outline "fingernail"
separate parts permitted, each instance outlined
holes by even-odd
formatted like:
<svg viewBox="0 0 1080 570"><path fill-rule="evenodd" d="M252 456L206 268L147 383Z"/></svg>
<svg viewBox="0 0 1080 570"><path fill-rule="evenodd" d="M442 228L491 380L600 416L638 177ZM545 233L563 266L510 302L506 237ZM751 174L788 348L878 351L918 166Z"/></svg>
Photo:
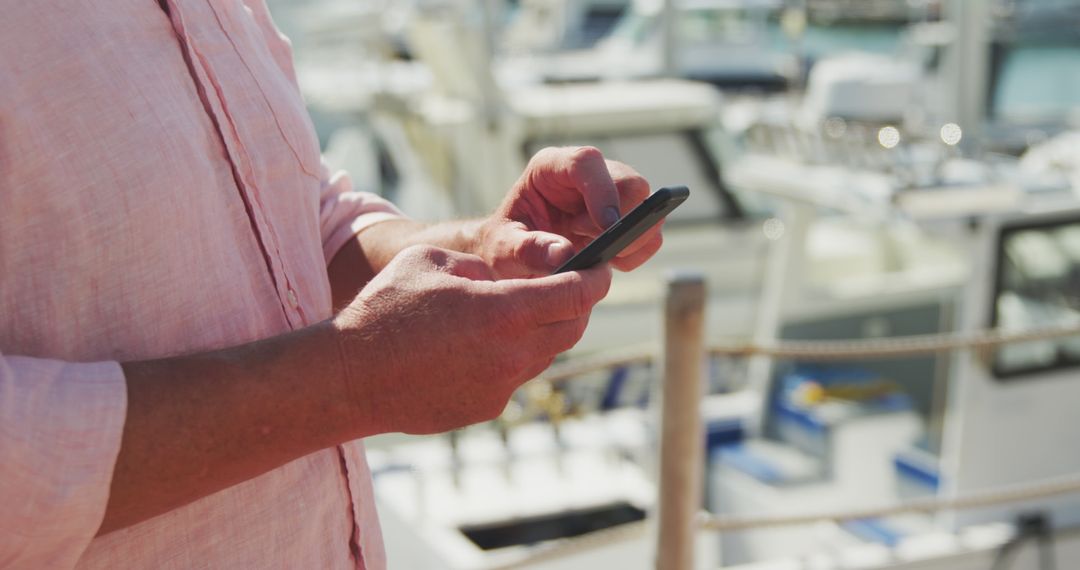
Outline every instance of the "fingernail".
<svg viewBox="0 0 1080 570"><path fill-rule="evenodd" d="M564 249L564 245L556 242L548 245L546 251L545 260L549 267L554 267L561 263L563 257L561 250Z"/></svg>
<svg viewBox="0 0 1080 570"><path fill-rule="evenodd" d="M619 209L613 206L609 206L604 210L603 215L603 220L605 227L609 227L618 221L620 217Z"/></svg>

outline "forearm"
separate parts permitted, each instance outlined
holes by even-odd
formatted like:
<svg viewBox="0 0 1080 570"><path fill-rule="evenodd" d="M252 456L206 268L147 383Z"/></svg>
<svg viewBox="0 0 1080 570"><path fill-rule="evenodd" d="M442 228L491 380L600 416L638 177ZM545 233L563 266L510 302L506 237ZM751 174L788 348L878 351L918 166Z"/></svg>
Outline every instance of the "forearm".
<svg viewBox="0 0 1080 570"><path fill-rule="evenodd" d="M403 219L379 222L365 229L343 247L334 257L328 269L335 311L346 306L372 277L379 272L402 250L413 245L430 245L467 253L474 253L481 221L455 221L432 224Z"/></svg>
<svg viewBox="0 0 1080 570"><path fill-rule="evenodd" d="M261 474L312 452L367 434L364 421L350 407L332 324L325 323L296 332L227 350L192 356L123 364L128 390L128 412L101 534L140 522Z"/></svg>

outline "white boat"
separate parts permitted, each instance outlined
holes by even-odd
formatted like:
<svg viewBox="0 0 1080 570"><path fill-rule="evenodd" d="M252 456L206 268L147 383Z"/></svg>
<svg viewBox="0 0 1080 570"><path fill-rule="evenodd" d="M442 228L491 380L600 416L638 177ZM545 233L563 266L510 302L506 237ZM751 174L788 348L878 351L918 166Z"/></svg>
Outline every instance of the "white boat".
<svg viewBox="0 0 1080 570"><path fill-rule="evenodd" d="M521 0L511 14L505 29L500 32L501 48L511 53L555 53L568 50L589 49L607 35L623 15L631 0Z"/></svg>
<svg viewBox="0 0 1080 570"><path fill-rule="evenodd" d="M673 13L671 26L665 26L664 2L660 0L634 0L609 34L592 49L541 56L512 58L503 65L527 68L547 82L574 82L667 76L699 80L723 87L752 87L775 90L783 88L795 72L792 58L776 51L770 46L767 31L769 18L779 10L781 3L776 0L676 0L671 3Z"/></svg>

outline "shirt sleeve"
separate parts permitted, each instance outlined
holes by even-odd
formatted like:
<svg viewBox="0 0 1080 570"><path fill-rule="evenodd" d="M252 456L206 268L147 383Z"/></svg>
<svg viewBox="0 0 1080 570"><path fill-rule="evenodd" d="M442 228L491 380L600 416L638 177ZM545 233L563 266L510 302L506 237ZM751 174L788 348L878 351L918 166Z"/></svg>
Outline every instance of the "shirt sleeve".
<svg viewBox="0 0 1080 570"><path fill-rule="evenodd" d="M320 226L325 260L328 265L340 248L361 231L379 222L406 217L392 203L374 194L354 191L351 179L345 171L339 171L331 176L324 159L322 167L322 186L320 196Z"/></svg>
<svg viewBox="0 0 1080 570"><path fill-rule="evenodd" d="M120 446L127 405L126 386L122 370L117 362L75 364L61 361L5 355L0 353L0 521L0 568L72 568L96 534L104 516L114 467Z"/></svg>

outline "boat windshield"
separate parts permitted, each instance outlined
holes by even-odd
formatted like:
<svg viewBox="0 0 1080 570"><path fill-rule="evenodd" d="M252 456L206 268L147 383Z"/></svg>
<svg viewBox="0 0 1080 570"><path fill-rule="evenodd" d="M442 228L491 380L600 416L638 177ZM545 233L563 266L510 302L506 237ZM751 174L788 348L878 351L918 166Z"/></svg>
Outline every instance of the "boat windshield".
<svg viewBox="0 0 1080 570"><path fill-rule="evenodd" d="M731 9L721 10L698 9L685 11L680 14L678 25L679 32L682 40L697 43L720 39L727 41L748 41L754 39L758 30L744 11Z"/></svg>
<svg viewBox="0 0 1080 570"><path fill-rule="evenodd" d="M1043 123L1060 122L1080 119L1080 43L1073 45L1016 45L999 48L996 59L994 78L991 89L991 114L996 119L1012 123Z"/></svg>
<svg viewBox="0 0 1080 570"><path fill-rule="evenodd" d="M752 40L763 33L766 23L767 12L759 8L739 8L726 5L714 6L697 6L680 8L676 25L680 42L691 43L700 43L721 40L728 42L740 42ZM659 32L660 22L660 12L631 9L626 12L613 29L609 37L633 45L641 44Z"/></svg>
<svg viewBox="0 0 1080 570"><path fill-rule="evenodd" d="M653 31L658 25L659 21L655 14L647 14L632 10L628 10L613 28L609 38L625 44L636 45L643 42L652 35Z"/></svg>
<svg viewBox="0 0 1080 570"><path fill-rule="evenodd" d="M1003 231L1000 244L993 324L1007 331L1050 326L1073 326L1080 322L1080 221L1072 220L1011 228ZM1063 339L1030 341L1008 345L998 349L995 361L995 373L1000 377L1010 377L1037 371L1080 365L1080 338L1069 337Z"/></svg>

